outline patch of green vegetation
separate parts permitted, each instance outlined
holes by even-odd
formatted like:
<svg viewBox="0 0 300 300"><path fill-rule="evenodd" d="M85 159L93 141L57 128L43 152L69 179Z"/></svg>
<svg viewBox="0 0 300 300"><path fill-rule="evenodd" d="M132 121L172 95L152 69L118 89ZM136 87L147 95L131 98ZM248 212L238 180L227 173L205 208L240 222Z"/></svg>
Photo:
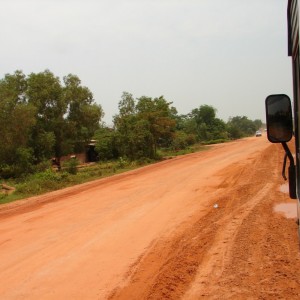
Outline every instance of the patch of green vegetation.
<svg viewBox="0 0 300 300"><path fill-rule="evenodd" d="M125 172L156 162L157 160L146 158L141 158L135 161L130 161L125 158L120 157L118 160L109 161L92 164L81 167L74 161L71 163L65 165L62 171L55 171L49 168L47 170L39 172L16 179L11 179L5 182L16 189L12 194L0 194L0 204L2 204L28 197L37 195L71 186L106 177ZM205 150L204 146L200 144L197 144L185 149L177 151L165 149L159 152L158 160L169 157L186 154Z"/></svg>
<svg viewBox="0 0 300 300"><path fill-rule="evenodd" d="M25 176L21 178L9 180L9 185L14 187L16 190L11 194L0 194L0 204L2 204L28 197L41 194L52 191L75 185L121 173L149 164L148 160L142 160L131 162L125 159L117 159L119 160L97 163L84 166L85 167L74 166L74 164L66 164L62 171L58 172L51 169L50 168L45 171Z"/></svg>
<svg viewBox="0 0 300 300"><path fill-rule="evenodd" d="M228 139L215 139L217 140L213 140L205 141L205 144L208 145L223 143L225 143L229 141Z"/></svg>
<svg viewBox="0 0 300 300"><path fill-rule="evenodd" d="M21 198L16 195L14 194L7 195L9 194L0 194L0 205L3 204L8 203L19 199Z"/></svg>
<svg viewBox="0 0 300 300"><path fill-rule="evenodd" d="M186 149L181 149L177 150L165 148L163 149L159 149L158 152L159 157L163 158L165 157L169 157L183 155L187 154L201 151L205 150L205 146L202 144L198 143L185 148Z"/></svg>

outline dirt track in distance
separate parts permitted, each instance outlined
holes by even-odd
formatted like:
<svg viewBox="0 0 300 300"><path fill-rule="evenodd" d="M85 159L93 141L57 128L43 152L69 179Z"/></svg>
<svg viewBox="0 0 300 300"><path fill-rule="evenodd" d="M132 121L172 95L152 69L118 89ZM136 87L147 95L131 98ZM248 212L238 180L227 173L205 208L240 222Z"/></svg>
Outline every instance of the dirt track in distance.
<svg viewBox="0 0 300 300"><path fill-rule="evenodd" d="M283 151L280 145L270 145L264 136L260 138L250 138L230 143L213 146L209 150L176 158L120 175L5 205L0 206L0 299L300 299L300 255L295 217L288 218L282 214L274 211L274 205L283 203L295 205L282 190L281 166L283 158Z"/></svg>

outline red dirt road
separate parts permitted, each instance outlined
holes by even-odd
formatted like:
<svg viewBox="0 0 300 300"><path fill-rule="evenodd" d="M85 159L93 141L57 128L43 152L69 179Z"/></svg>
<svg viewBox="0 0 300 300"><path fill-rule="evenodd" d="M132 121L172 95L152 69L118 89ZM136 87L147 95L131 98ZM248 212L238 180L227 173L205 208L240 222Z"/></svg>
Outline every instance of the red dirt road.
<svg viewBox="0 0 300 300"><path fill-rule="evenodd" d="M274 210L274 205L284 203L297 203L289 200L287 195L279 190L284 182L280 175L283 152L280 145L270 145L264 136L215 146L206 151L176 158L130 172L60 191L0 206L0 299L300 299L300 255L295 217L288 218Z"/></svg>

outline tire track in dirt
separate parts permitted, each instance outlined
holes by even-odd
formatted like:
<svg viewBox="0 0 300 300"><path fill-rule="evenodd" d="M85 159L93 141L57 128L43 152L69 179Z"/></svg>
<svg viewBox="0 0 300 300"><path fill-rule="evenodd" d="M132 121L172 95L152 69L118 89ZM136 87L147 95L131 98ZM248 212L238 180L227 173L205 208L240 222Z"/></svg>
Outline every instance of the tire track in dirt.
<svg viewBox="0 0 300 300"><path fill-rule="evenodd" d="M202 296L212 296L211 290L222 277L225 269L234 254L232 249L237 236L243 223L247 221L247 217L255 210L258 203L264 199L270 191L273 186L272 184L268 184L262 189L264 190L258 192L251 202L241 206L232 214L220 221L222 229L220 229L217 233L212 247L213 249L205 255L199 271L196 276L196 280L197 284L193 287L193 292L187 292L183 299L195 299L194 290Z"/></svg>
<svg viewBox="0 0 300 300"><path fill-rule="evenodd" d="M110 295L110 299L196 299L200 298L215 299L243 299L255 295L264 299L263 294L281 296L280 290L276 291L276 287L268 280L263 283L266 263L261 263L262 258L272 256L275 252L281 261L285 261L283 253L290 259L288 266L294 268L289 276L284 274L293 280L290 289L285 288L287 284L284 279L281 286L287 298L296 299L300 294L300 283L298 277L300 265L295 225L292 220L287 220L283 217L275 215L272 211L274 202L287 199L287 195L278 193L278 187L281 182L280 171L282 156L280 145L273 145L262 152L260 156L230 166L220 172L220 176L226 179L216 187L214 195L206 211L200 211L187 223L183 223L179 229L172 235L158 241L132 268L128 274L127 283L123 288L118 288ZM280 242L265 238L278 235L278 239L284 240L284 229L275 225L278 220L285 226L295 233L289 236L289 246L281 253ZM272 268L269 272L277 274L279 268ZM219 208L213 209L213 203L218 203ZM280 281L285 275L275 277ZM262 284L266 286L263 290L259 288ZM248 277L253 278L250 285ZM274 166L274 170L270 171L270 166ZM266 259L269 264L271 259ZM276 219L275 223L270 221Z"/></svg>

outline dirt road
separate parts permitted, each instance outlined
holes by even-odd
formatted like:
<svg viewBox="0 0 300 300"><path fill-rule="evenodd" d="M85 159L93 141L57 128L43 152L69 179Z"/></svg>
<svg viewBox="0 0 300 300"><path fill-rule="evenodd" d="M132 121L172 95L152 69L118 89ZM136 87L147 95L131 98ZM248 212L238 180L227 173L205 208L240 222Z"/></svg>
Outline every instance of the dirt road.
<svg viewBox="0 0 300 300"><path fill-rule="evenodd" d="M210 150L176 158L124 174L7 205L0 206L0 299L300 299L300 255L295 218L276 211L276 204L297 205L286 196L284 182L280 174L283 155L280 145L272 145L264 137L246 139L235 142L213 146Z"/></svg>

